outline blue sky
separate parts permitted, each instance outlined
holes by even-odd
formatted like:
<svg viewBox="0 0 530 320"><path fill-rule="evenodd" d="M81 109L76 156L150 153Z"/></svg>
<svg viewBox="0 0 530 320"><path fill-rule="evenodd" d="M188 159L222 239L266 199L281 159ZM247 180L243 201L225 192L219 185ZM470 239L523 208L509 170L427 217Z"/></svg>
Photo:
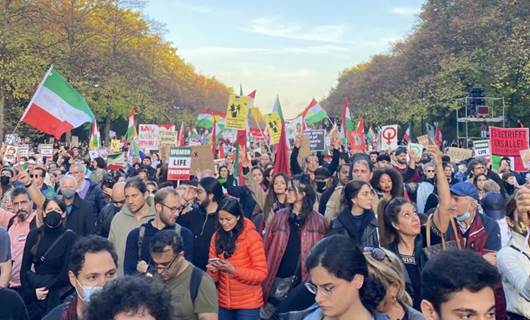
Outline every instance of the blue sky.
<svg viewBox="0 0 530 320"><path fill-rule="evenodd" d="M277 93L286 117L293 117L304 109L313 97L319 100L325 97L336 84L337 77L342 70L368 60L371 55L388 51L392 43L411 33L423 1L416 0L402 1L380 0L324 1L204 1L150 0L142 11L146 16L165 25L165 38L173 43L181 56L199 72L216 78L239 92L239 84L243 85L245 93L257 89L256 104L265 112L270 112Z"/></svg>

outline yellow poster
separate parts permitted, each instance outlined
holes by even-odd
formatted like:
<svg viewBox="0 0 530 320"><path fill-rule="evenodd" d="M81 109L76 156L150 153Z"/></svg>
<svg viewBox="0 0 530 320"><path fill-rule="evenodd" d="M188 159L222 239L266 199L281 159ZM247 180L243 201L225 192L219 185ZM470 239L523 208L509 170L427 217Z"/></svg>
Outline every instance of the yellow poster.
<svg viewBox="0 0 530 320"><path fill-rule="evenodd" d="M248 117L248 105L249 103L248 96L239 96L231 95L227 106L225 128L240 129L245 129L247 117Z"/></svg>
<svg viewBox="0 0 530 320"><path fill-rule="evenodd" d="M111 149L113 153L121 152L121 141L118 139L112 139L111 142Z"/></svg>
<svg viewBox="0 0 530 320"><path fill-rule="evenodd" d="M265 119L269 133L270 136L272 140L272 144L278 144L280 140L282 128L282 123L279 114L276 112L273 113L265 115Z"/></svg>

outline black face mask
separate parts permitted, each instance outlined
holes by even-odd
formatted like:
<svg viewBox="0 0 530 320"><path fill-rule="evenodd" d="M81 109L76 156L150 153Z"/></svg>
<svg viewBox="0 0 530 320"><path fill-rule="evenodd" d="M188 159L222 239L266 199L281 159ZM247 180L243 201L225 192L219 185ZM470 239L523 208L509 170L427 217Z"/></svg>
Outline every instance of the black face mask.
<svg viewBox="0 0 530 320"><path fill-rule="evenodd" d="M326 186L326 183L324 182L316 182L316 186L317 190L318 193L322 193L324 190Z"/></svg>
<svg viewBox="0 0 530 320"><path fill-rule="evenodd" d="M10 177L6 176L1 176L0 179L0 183L5 186L9 184L10 182Z"/></svg>
<svg viewBox="0 0 530 320"><path fill-rule="evenodd" d="M62 218L60 213L56 211L52 211L48 213L44 219L44 222L47 227L51 229L54 229L60 226L61 222L62 222Z"/></svg>

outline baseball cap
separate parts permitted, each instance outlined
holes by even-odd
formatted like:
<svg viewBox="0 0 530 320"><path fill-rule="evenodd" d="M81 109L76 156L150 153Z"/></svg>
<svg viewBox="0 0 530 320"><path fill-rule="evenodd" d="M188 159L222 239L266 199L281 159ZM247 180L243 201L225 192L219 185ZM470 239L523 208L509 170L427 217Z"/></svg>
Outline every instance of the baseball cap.
<svg viewBox="0 0 530 320"><path fill-rule="evenodd" d="M505 200L501 193L495 192L488 192L481 201L481 205L486 215L495 220L499 220L505 217Z"/></svg>
<svg viewBox="0 0 530 320"><path fill-rule="evenodd" d="M479 199L477 188L472 184L467 182L459 182L450 187L450 192L453 194L457 196L468 196L478 201Z"/></svg>
<svg viewBox="0 0 530 320"><path fill-rule="evenodd" d="M396 148L395 153L396 156L402 154L402 153L406 153L407 151L406 147L400 146Z"/></svg>
<svg viewBox="0 0 530 320"><path fill-rule="evenodd" d="M315 177L315 179L326 179L330 177L331 176L329 171L327 168L323 167L320 167L316 169L314 173Z"/></svg>

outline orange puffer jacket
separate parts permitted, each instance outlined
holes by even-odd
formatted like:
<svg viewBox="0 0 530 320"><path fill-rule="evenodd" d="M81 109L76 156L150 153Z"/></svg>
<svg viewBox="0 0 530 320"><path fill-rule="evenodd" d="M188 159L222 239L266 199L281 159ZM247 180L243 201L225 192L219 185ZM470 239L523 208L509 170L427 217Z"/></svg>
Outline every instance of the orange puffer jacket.
<svg viewBox="0 0 530 320"><path fill-rule="evenodd" d="M236 248L231 258L225 259L222 253L218 255L216 254L215 243L217 232L212 236L209 252L209 258L219 258L225 260L234 266L235 270L234 275L224 271L213 272L210 270L207 271L217 284L219 302L219 306L228 309L253 309L263 307L263 301L262 284L265 280L267 276L267 266L263 241L261 237L250 220L245 218L243 231L238 237L236 241Z"/></svg>

